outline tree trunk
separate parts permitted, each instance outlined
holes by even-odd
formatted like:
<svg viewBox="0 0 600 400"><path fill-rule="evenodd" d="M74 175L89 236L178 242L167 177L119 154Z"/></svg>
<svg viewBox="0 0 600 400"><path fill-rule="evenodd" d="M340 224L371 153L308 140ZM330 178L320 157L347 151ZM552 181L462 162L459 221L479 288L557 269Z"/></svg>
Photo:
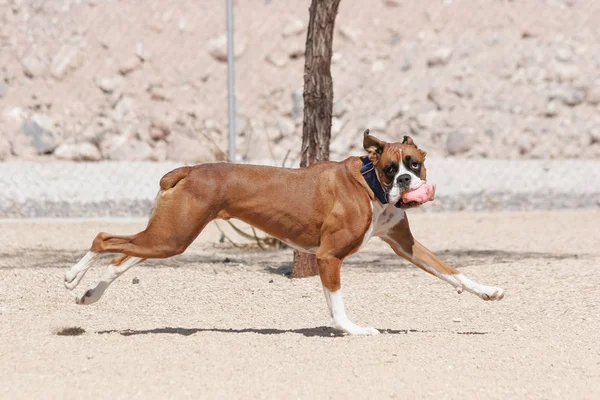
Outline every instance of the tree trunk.
<svg viewBox="0 0 600 400"><path fill-rule="evenodd" d="M329 159L329 148L331 132L331 121L333 97L333 88L330 68L331 64L333 33L335 20L340 0L312 0L310 8L310 14L305 51L303 135L300 166L305 167L317 162ZM315 255L295 251L292 269L292 277L305 277L319 274Z"/></svg>

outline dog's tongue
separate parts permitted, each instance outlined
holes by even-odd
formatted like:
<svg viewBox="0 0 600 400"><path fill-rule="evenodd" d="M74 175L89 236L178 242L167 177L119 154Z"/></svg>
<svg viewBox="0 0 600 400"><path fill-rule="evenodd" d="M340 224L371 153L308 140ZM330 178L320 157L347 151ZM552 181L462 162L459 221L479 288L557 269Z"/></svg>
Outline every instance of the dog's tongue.
<svg viewBox="0 0 600 400"><path fill-rule="evenodd" d="M420 204L426 203L426 202L434 200L435 190L435 185L423 184L418 188L414 190L405 192L401 196L404 203L416 202Z"/></svg>

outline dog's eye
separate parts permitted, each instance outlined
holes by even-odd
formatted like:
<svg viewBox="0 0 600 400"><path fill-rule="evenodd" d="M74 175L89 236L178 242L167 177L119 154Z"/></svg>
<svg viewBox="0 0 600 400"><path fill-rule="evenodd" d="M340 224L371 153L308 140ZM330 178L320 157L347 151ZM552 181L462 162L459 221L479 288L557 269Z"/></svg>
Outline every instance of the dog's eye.
<svg viewBox="0 0 600 400"><path fill-rule="evenodd" d="M416 169L415 170L419 168L420 167L420 163L415 161L412 161L410 165L412 169Z"/></svg>
<svg viewBox="0 0 600 400"><path fill-rule="evenodd" d="M390 164L383 169L383 170L386 175L391 176L395 175L397 168L394 164Z"/></svg>

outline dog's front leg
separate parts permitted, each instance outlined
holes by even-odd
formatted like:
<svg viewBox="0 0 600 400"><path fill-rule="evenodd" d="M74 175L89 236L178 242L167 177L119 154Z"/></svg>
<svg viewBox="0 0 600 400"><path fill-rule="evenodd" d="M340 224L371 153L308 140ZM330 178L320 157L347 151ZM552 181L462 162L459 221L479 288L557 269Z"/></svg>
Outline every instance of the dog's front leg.
<svg viewBox="0 0 600 400"><path fill-rule="evenodd" d="M369 335L380 334L377 329L369 327L361 327L352 322L348 317L345 310L341 288L340 275L341 264L342 262L339 258L317 254L317 259L320 276L322 283L325 296L333 322L335 328L352 335Z"/></svg>
<svg viewBox="0 0 600 400"><path fill-rule="evenodd" d="M485 300L501 300L504 296L504 292L502 288L482 285L475 282L463 275L458 271L439 259L430 251L412 237L406 216L403 211L395 211L402 214L402 218L398 217L394 219L396 223L378 234L379 237L391 246L395 253L427 272L445 281L454 286L459 294L464 290L474 294Z"/></svg>

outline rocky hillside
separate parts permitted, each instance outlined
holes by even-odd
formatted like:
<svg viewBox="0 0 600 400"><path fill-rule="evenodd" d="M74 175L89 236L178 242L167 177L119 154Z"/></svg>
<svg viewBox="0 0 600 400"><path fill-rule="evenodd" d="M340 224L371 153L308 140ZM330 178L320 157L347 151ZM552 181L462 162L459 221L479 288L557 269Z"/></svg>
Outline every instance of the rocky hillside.
<svg viewBox="0 0 600 400"><path fill-rule="evenodd" d="M600 2L593 0L342 0L336 25L332 71L336 88L331 150L334 160L359 151L364 128L392 141L409 133L430 155L501 158L600 158ZM0 159L137 160L177 160L191 163L224 158L227 146L225 2L184 0L175 1L97 0L0 0ZM301 140L303 57L309 0L240 0L235 3L238 154L244 160L296 160Z"/></svg>

